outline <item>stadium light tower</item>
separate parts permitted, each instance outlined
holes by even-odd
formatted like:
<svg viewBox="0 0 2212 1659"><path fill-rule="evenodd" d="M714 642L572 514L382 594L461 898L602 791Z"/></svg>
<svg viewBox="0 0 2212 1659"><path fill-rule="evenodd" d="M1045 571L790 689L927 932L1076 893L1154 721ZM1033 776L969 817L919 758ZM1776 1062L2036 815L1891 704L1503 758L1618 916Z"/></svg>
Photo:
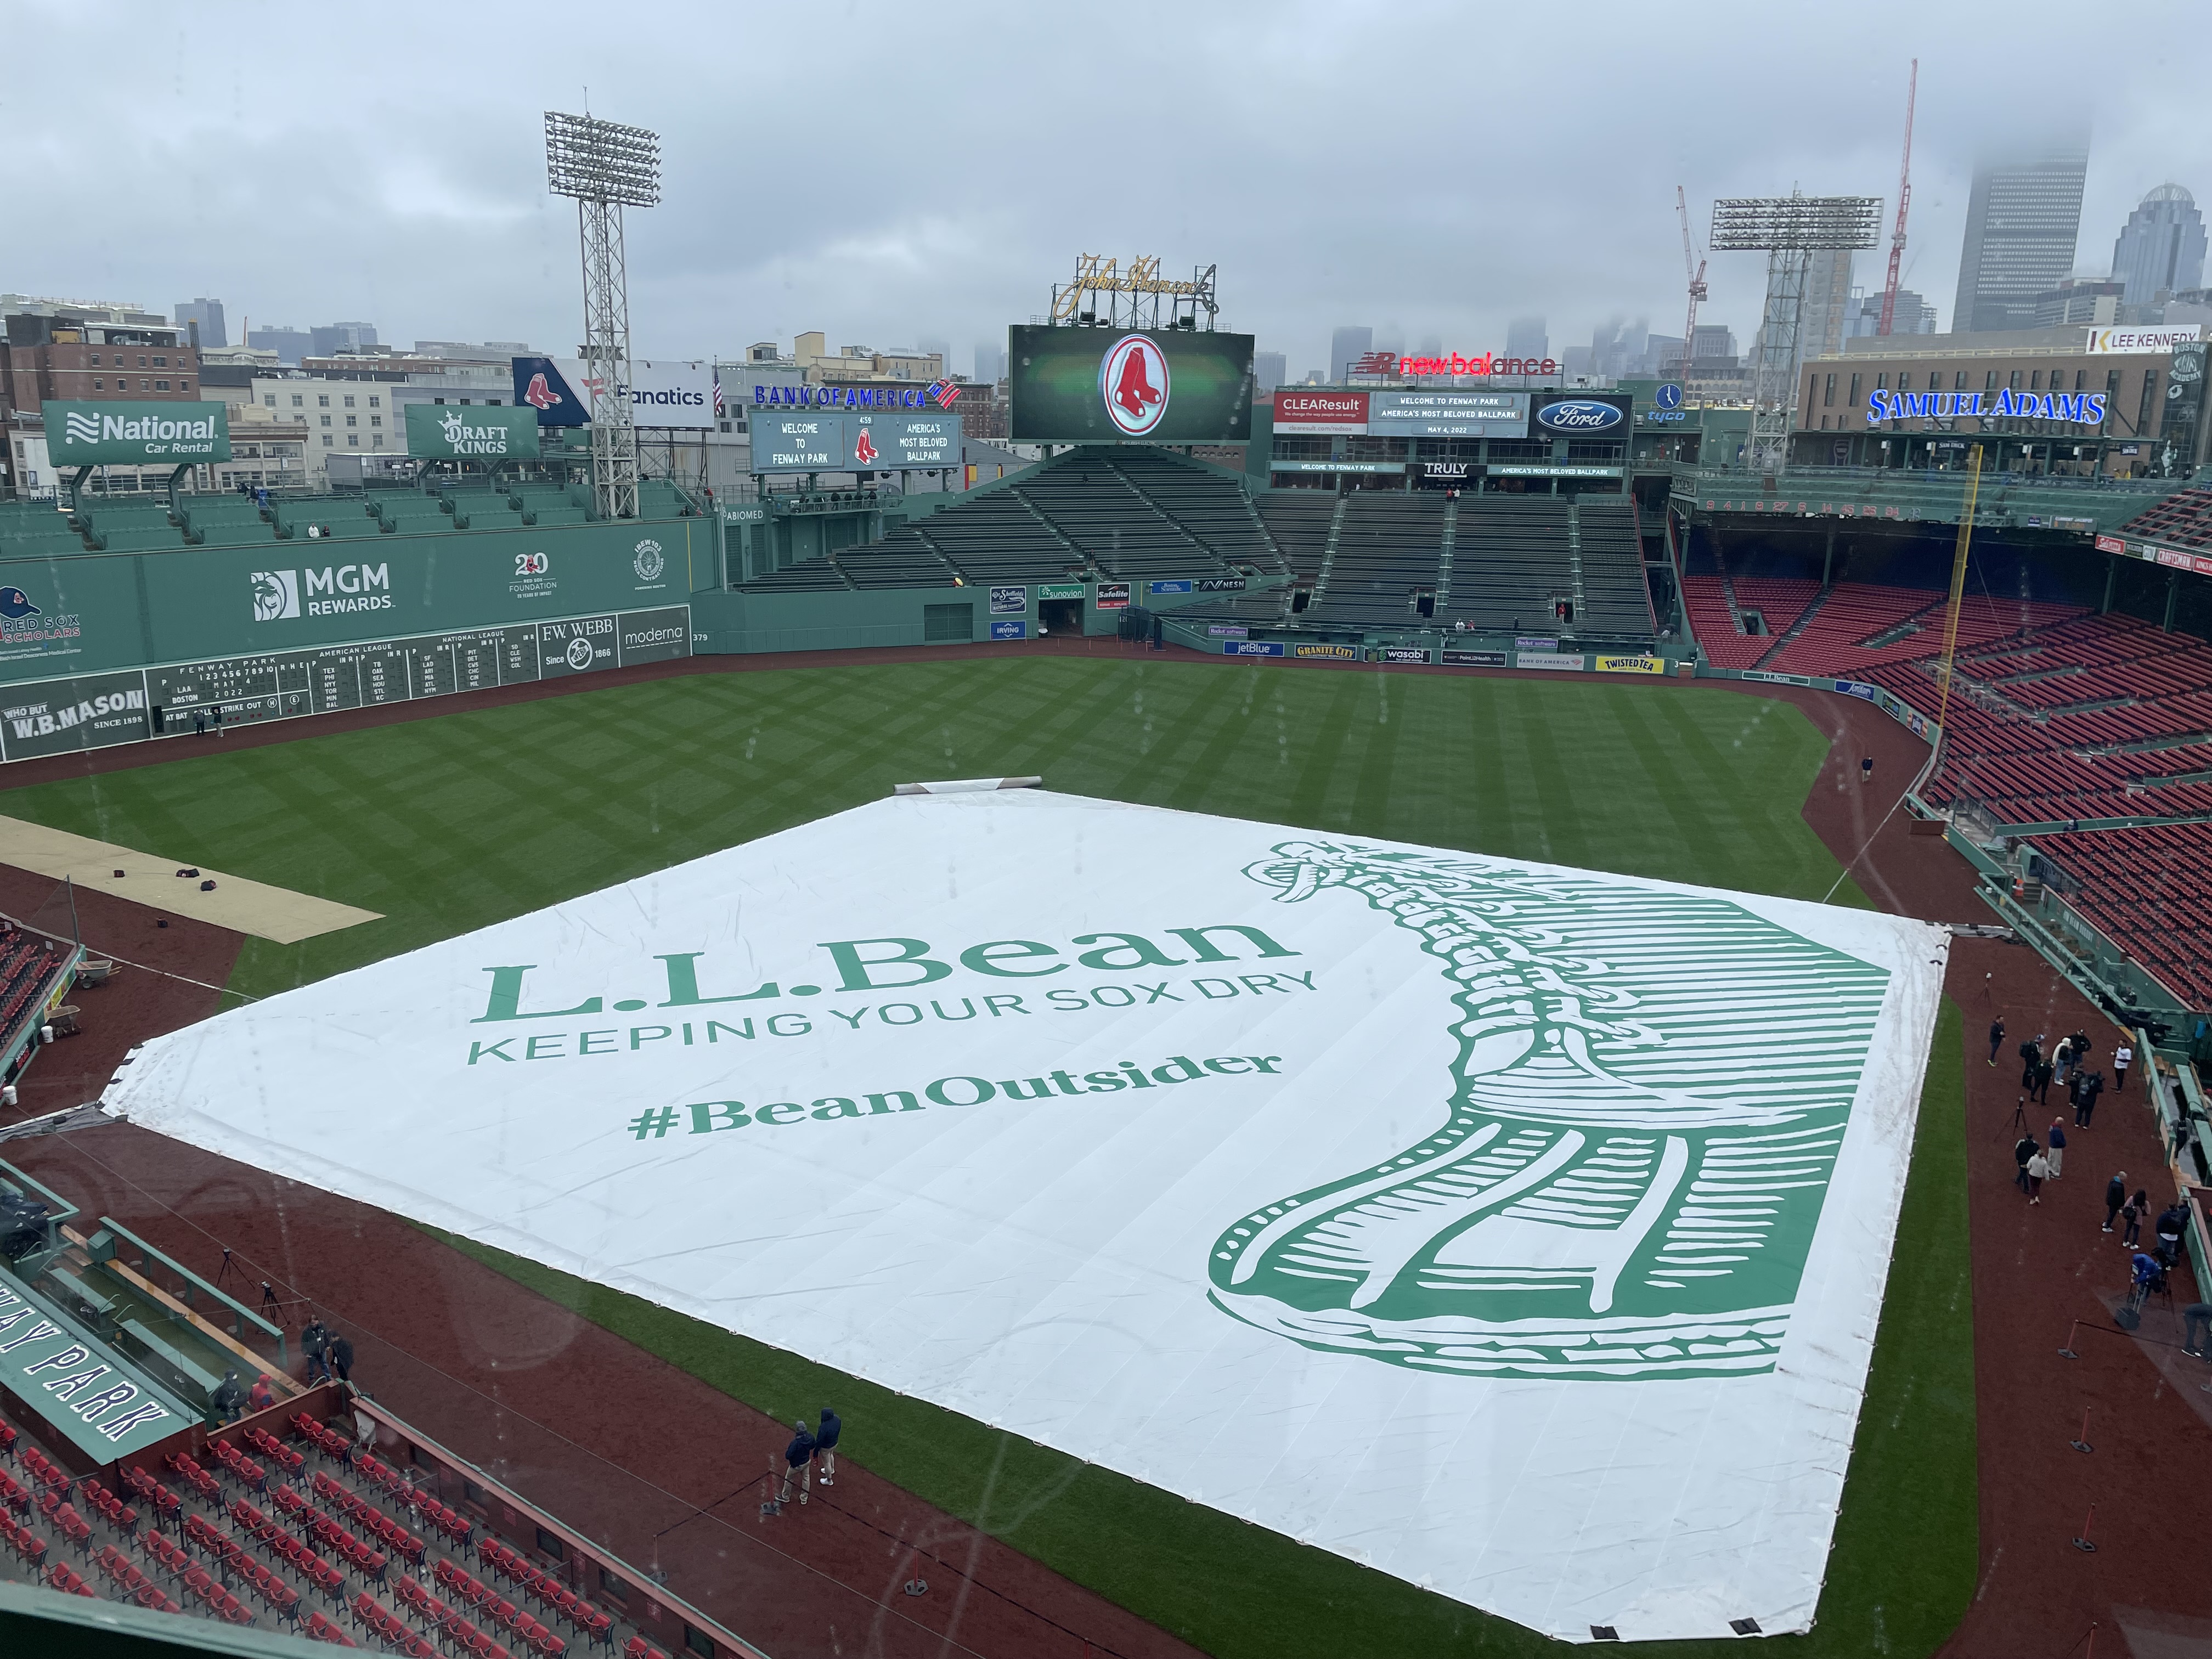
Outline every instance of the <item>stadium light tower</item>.
<svg viewBox="0 0 2212 1659"><path fill-rule="evenodd" d="M1796 397L1801 325L1805 284L1814 251L1875 246L1882 204L1879 198L1850 197L1807 198L1795 192L1789 198L1717 199L1707 246L1711 251L1764 251L1770 256L1764 314L1754 351L1753 424L1747 459L1752 468L1769 474L1784 471L1791 414Z"/></svg>
<svg viewBox="0 0 2212 1659"><path fill-rule="evenodd" d="M629 390L629 345L623 208L657 206L659 198L658 137L650 131L579 115L547 112L544 119L549 184L551 191L578 202L584 291L586 377L592 402L592 457L597 507L604 519L635 519L639 512L639 455Z"/></svg>

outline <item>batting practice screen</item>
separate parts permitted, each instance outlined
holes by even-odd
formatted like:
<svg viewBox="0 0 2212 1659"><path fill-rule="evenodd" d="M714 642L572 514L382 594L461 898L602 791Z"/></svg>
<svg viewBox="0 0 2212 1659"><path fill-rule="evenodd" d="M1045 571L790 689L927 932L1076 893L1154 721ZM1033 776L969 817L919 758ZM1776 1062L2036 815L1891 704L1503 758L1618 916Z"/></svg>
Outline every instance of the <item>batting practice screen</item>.
<svg viewBox="0 0 2212 1659"><path fill-rule="evenodd" d="M1010 328L1010 435L1016 441L1107 443L1212 443L1246 441L1250 438L1254 337L1247 334L1018 325Z"/></svg>

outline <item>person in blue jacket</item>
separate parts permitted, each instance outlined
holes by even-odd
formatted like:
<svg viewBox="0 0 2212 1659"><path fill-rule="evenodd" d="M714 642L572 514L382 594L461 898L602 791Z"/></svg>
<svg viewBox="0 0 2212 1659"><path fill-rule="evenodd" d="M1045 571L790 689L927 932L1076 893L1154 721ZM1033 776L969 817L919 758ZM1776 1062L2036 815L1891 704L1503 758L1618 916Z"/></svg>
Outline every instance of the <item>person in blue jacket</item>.
<svg viewBox="0 0 2212 1659"><path fill-rule="evenodd" d="M825 1407L820 1412L818 1426L815 1432L817 1455L822 1472L821 1484L827 1487L835 1484L836 1450L842 1431L842 1421L833 1409Z"/></svg>
<svg viewBox="0 0 2212 1659"><path fill-rule="evenodd" d="M794 1422L794 1435L785 1452L787 1467L783 1482L776 1501L779 1505L790 1500L795 1480L799 1486L799 1502L803 1505L807 1502L811 1475L811 1467L817 1444L817 1440L802 1419Z"/></svg>

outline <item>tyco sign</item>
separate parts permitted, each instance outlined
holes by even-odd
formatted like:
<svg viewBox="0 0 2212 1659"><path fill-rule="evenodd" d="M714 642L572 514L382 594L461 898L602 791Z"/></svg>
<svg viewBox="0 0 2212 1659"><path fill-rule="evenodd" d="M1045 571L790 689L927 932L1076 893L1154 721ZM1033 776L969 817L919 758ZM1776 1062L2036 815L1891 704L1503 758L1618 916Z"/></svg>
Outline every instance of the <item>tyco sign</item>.
<svg viewBox="0 0 2212 1659"><path fill-rule="evenodd" d="M167 462L180 464L228 460L231 456L226 406L217 404L195 402L120 401L47 402L44 410L49 458L56 466Z"/></svg>
<svg viewBox="0 0 2212 1659"><path fill-rule="evenodd" d="M538 423L535 411L528 408L473 405L410 404L405 409L408 454L416 458L491 460L536 457L539 453Z"/></svg>

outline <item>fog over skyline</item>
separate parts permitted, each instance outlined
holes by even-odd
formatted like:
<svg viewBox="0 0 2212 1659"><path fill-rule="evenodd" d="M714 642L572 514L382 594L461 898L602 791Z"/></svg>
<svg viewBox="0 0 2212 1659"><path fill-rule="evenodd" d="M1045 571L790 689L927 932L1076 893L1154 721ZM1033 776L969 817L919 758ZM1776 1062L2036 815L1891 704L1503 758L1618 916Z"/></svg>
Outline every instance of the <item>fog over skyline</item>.
<svg viewBox="0 0 2212 1659"><path fill-rule="evenodd" d="M1685 305L1674 185L1686 185L1701 244L1715 196L1850 192L1884 198L1884 246L1858 254L1853 282L1875 291L1885 272L1910 59L1921 59L1906 285L1934 301L1948 329L1971 175L1978 150L2091 129L2077 270L2103 276L2127 212L2162 182L2212 198L2212 127L2199 112L2208 67L2201 7L2147 3L2115 33L2059 5L1708 6L1683 19L1622 4L1530 14L1448 5L1130 5L1107 21L1020 5L662 6L631 14L581 5L431 7L401 0L363 18L247 3L179 7L0 0L0 35L24 52L0 93L17 186L0 259L0 290L172 307L198 295L222 299L230 330L369 319L385 341L520 339L565 353L580 331L575 210L544 189L542 111L583 108L662 135L664 205L629 216L630 316L639 356L698 357L818 328L836 344L946 343L963 374L974 346L1043 311L1079 252L1218 266L1223 326L1252 332L1297 376L1324 363L1333 325L1473 352L1503 346L1510 317L1543 314L1554 354L1618 314L1678 334ZM1701 321L1727 323L1748 348L1765 277L1759 255L1715 255Z"/></svg>

